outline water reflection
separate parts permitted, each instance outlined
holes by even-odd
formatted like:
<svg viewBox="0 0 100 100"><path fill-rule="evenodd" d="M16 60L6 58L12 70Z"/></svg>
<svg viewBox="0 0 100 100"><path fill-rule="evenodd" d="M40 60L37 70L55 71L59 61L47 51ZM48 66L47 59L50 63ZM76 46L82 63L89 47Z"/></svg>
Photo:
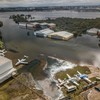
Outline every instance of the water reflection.
<svg viewBox="0 0 100 100"><path fill-rule="evenodd" d="M1 30L3 34L2 35L5 42L6 47L7 49L12 51L16 51L23 55L26 54L32 58L33 56L35 57L40 54L50 55L53 56L57 56L59 58L67 59L72 61L79 62L82 55L83 54L89 59L91 59L89 55L88 57L88 52L91 51L98 51L100 50L99 45L98 46L99 41L96 36L92 36L84 34L85 35L79 36L74 36L78 38L74 38L68 41L57 41L44 38L38 38L34 36L34 30L30 30L21 28L10 19L6 16L8 16L13 13L5 13L1 15L0 14L1 19L4 23L4 24ZM48 12L40 12L43 14ZM49 15L54 12L49 13L48 17ZM25 12L26 14L29 12ZM30 12L31 14L34 12ZM41 13L39 12L38 12L35 13ZM17 13L19 13L18 11ZM61 13L63 13L62 11Z"/></svg>

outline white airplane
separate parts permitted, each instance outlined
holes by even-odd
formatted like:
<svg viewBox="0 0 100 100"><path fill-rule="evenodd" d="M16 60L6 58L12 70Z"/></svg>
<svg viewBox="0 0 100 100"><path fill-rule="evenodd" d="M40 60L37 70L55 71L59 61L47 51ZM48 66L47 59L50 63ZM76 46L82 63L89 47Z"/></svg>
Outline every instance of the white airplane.
<svg viewBox="0 0 100 100"><path fill-rule="evenodd" d="M28 58L28 56L24 55L24 58Z"/></svg>
<svg viewBox="0 0 100 100"><path fill-rule="evenodd" d="M20 59L17 60L19 61L15 64L16 66L22 64L28 64L28 62L24 62L27 60L25 59L29 57L25 55L24 54L24 58Z"/></svg>
<svg viewBox="0 0 100 100"><path fill-rule="evenodd" d="M60 86L64 85L65 83L66 82L60 79L58 79L58 82Z"/></svg>
<svg viewBox="0 0 100 100"><path fill-rule="evenodd" d="M82 74L78 71L77 70L78 75L77 76L82 79L83 79L88 82L91 83L91 81L88 77L88 75L84 74Z"/></svg>
<svg viewBox="0 0 100 100"><path fill-rule="evenodd" d="M6 52L8 52L4 49L2 50L0 50L0 56L3 56L4 57Z"/></svg>
<svg viewBox="0 0 100 100"><path fill-rule="evenodd" d="M61 89L62 87L65 83L66 82L60 79L56 80L58 81L54 81L56 82L56 86L59 88L57 89Z"/></svg>
<svg viewBox="0 0 100 100"><path fill-rule="evenodd" d="M79 84L77 83L75 78L70 76L69 74L66 74L68 78L68 81L76 85L77 86L79 86Z"/></svg>

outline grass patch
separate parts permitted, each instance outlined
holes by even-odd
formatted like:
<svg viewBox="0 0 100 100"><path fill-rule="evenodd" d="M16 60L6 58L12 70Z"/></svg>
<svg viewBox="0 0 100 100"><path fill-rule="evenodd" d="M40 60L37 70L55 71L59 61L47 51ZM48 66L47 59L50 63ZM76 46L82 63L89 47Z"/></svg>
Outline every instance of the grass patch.
<svg viewBox="0 0 100 100"><path fill-rule="evenodd" d="M2 49L4 44L3 43L0 39L0 48Z"/></svg>
<svg viewBox="0 0 100 100"><path fill-rule="evenodd" d="M73 77L76 73L77 75L77 71L79 71L84 74L90 74L91 73L88 67L84 66L85 67L77 66L72 69L69 69L65 71L59 72L55 75L56 79L60 78L60 79L64 80L63 79L67 78L66 74L68 74ZM83 90L83 87L87 85L87 83L83 80L81 80L77 83L81 84L77 87L77 90L70 93L67 93L66 88L63 88L62 90L65 96L69 96L72 97L73 100L83 100L83 99L80 95L80 94ZM72 84L72 83L71 82L71 84Z"/></svg>
<svg viewBox="0 0 100 100"><path fill-rule="evenodd" d="M88 19L74 18L67 18L63 17L61 18L52 19L37 21L40 22L46 22L50 23L48 22L52 23L52 22L56 24L55 32L56 31L64 31L62 30L68 31L72 33L76 36L78 35L79 36L84 33L85 34L86 34L86 30L92 28L96 27L94 28L100 28L100 18L92 19Z"/></svg>
<svg viewBox="0 0 100 100"><path fill-rule="evenodd" d="M0 100L9 100L9 98L8 94L2 91L0 91Z"/></svg>
<svg viewBox="0 0 100 100"><path fill-rule="evenodd" d="M88 67L84 66L85 67L78 66L76 67L75 67L72 69L68 69L65 71L58 72L55 76L56 79L60 78L60 79L64 80L62 79L67 78L66 74L70 74L68 75L73 76L78 73L76 72L78 71L84 74L90 74L91 73Z"/></svg>

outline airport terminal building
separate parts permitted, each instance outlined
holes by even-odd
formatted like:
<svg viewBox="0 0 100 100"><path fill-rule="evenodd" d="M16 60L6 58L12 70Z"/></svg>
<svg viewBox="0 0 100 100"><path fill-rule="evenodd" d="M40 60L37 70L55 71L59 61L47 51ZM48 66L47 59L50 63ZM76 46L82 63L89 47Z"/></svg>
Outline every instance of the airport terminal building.
<svg viewBox="0 0 100 100"><path fill-rule="evenodd" d="M6 80L12 76L16 71L16 70L17 69L13 68L12 61L9 59L5 57L0 56L0 83L4 82Z"/></svg>

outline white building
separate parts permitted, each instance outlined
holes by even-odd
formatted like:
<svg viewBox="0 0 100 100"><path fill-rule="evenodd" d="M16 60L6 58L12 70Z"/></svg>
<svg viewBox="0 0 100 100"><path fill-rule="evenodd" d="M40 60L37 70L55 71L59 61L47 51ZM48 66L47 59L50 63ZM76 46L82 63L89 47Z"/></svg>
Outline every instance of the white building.
<svg viewBox="0 0 100 100"><path fill-rule="evenodd" d="M73 34L66 31L61 31L59 32L55 32L48 35L49 38L54 39L63 40L67 40L73 37L74 35Z"/></svg>
<svg viewBox="0 0 100 100"><path fill-rule="evenodd" d="M49 34L54 32L54 31L48 28L46 29L44 29L39 31L35 31L34 34L35 35L41 37L47 37Z"/></svg>
<svg viewBox="0 0 100 100"><path fill-rule="evenodd" d="M50 29L54 29L56 26L56 24L52 23L48 23L48 25Z"/></svg>
<svg viewBox="0 0 100 100"><path fill-rule="evenodd" d="M26 23L22 22L20 24L19 22L19 27L26 28Z"/></svg>
<svg viewBox="0 0 100 100"><path fill-rule="evenodd" d="M17 71L15 70L17 69L13 68L12 61L7 58L3 57L0 56L0 83L4 82L6 80L12 76L12 74L13 74Z"/></svg>
<svg viewBox="0 0 100 100"><path fill-rule="evenodd" d="M24 28L32 28L33 30L34 26L32 23L21 22L20 24L19 22L19 27Z"/></svg>
<svg viewBox="0 0 100 100"><path fill-rule="evenodd" d="M69 92L71 92L76 90L76 86L73 85L69 86L66 84L63 85L67 88L68 93Z"/></svg>
<svg viewBox="0 0 100 100"><path fill-rule="evenodd" d="M92 29L87 30L87 33L91 35L97 35L97 32L100 31L100 29L94 28L90 28Z"/></svg>

